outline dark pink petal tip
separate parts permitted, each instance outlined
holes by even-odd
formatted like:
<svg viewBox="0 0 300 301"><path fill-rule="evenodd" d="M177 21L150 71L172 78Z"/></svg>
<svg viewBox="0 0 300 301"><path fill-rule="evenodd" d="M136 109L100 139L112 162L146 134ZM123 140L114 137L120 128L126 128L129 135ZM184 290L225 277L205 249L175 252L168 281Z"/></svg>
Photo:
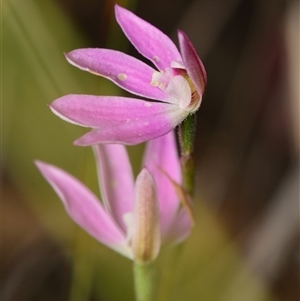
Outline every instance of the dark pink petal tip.
<svg viewBox="0 0 300 301"><path fill-rule="evenodd" d="M178 30L178 36L180 49L183 59L185 65L187 70L188 74L194 83L197 89L198 93L201 92L202 96L203 95L207 82L207 77L206 72L204 66L202 62L198 56L196 51L194 47L188 37L182 30Z"/></svg>

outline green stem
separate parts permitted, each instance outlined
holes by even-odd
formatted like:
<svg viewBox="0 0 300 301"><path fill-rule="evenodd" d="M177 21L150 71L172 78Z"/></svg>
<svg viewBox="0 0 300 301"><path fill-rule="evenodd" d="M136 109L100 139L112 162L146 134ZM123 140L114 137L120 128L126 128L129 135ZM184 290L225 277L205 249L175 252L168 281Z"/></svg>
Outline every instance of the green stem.
<svg viewBox="0 0 300 301"><path fill-rule="evenodd" d="M196 115L194 114L188 116L179 126L179 130L178 132L181 151L180 158L181 167L182 171L183 187L186 192L190 195L194 194L193 193L194 185L194 173L195 165L193 155L194 149L194 145L196 126Z"/></svg>
<svg viewBox="0 0 300 301"><path fill-rule="evenodd" d="M196 127L196 114L192 114L187 117L179 126L179 134L181 150L181 153L185 155L193 153L194 147L194 143Z"/></svg>
<svg viewBox="0 0 300 301"><path fill-rule="evenodd" d="M182 184L185 191L191 196L192 196L194 188L194 178L195 170L194 165L195 167L193 155L191 154L188 155L182 155L180 159L181 168L182 172L182 180L183 180Z"/></svg>
<svg viewBox="0 0 300 301"><path fill-rule="evenodd" d="M155 299L156 286L155 279L155 268L154 263L142 264L135 262L134 263L134 279L135 283L136 301L154 301Z"/></svg>

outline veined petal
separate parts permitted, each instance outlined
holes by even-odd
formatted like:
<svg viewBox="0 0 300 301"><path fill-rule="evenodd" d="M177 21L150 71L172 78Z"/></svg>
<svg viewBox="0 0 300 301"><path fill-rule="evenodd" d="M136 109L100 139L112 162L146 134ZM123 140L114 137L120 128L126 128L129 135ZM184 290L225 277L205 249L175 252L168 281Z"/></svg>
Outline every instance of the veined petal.
<svg viewBox="0 0 300 301"><path fill-rule="evenodd" d="M140 18L128 10L117 5L115 5L115 13L117 21L122 29L124 33L137 50L145 57L152 61L155 66L160 70L164 70L166 68L171 66L171 62L174 61L182 62L181 56L177 48L170 38L158 29L144 20Z"/></svg>
<svg viewBox="0 0 300 301"><path fill-rule="evenodd" d="M164 241L164 237L170 229L171 223L173 223L174 216L177 215L177 211L179 206L179 199L173 186L173 185L165 173L169 175L174 181L180 184L181 182L181 174L180 165L174 131L172 131L166 135L150 141L147 144L144 156L143 164L147 167L153 176L157 184L158 199L160 204L161 220L161 229Z"/></svg>
<svg viewBox="0 0 300 301"><path fill-rule="evenodd" d="M132 211L134 196L134 180L131 165L125 147L122 145L117 145L113 144L103 145L98 144L93 147L94 153L96 158L99 182L99 183L104 205L121 229L126 233L127 227L124 222L124 215L127 213Z"/></svg>
<svg viewBox="0 0 300 301"><path fill-rule="evenodd" d="M164 100L165 94L162 90L157 87L150 85L153 74L155 70L141 61L135 58L121 52L107 49L88 48L86 49L78 49L65 54L67 61L82 70L107 78L125 90L137 95L153 99Z"/></svg>
<svg viewBox="0 0 300 301"><path fill-rule="evenodd" d="M88 133L76 141L75 144L84 146L103 143L137 144L166 134L185 119L188 113L184 110L182 110L176 105L165 103L144 101L137 99L121 97L95 96L89 95L67 95L54 101L50 106L53 112L65 120L76 124L98 129Z"/></svg>
<svg viewBox="0 0 300 301"><path fill-rule="evenodd" d="M200 97L200 101L197 105L197 109L200 105L202 96L204 92L207 81L206 73L205 69L194 48L192 44L189 39L184 32L179 30L178 32L178 36L180 49L182 56L188 75L192 81Z"/></svg>
<svg viewBox="0 0 300 301"><path fill-rule="evenodd" d="M81 227L87 231L92 236L102 243L111 248L130 258L132 257L129 249L126 244L126 239L124 233L119 229L110 216L104 209L94 194L84 185L72 176L64 171L54 166L38 161L34 162L44 177L57 193L64 205L66 210L71 218Z"/></svg>

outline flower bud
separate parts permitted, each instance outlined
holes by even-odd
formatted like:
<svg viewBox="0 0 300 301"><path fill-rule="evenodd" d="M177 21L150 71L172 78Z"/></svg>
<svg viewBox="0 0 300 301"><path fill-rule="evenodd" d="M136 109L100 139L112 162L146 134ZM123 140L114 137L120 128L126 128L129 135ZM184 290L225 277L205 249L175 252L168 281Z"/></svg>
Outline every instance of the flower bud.
<svg viewBox="0 0 300 301"><path fill-rule="evenodd" d="M135 198L134 202L131 246L134 259L136 262L145 264L154 260L157 256L159 252L161 239L160 234L159 211L159 206L157 198L156 188L154 178L146 168L143 168L137 178L135 188Z"/></svg>

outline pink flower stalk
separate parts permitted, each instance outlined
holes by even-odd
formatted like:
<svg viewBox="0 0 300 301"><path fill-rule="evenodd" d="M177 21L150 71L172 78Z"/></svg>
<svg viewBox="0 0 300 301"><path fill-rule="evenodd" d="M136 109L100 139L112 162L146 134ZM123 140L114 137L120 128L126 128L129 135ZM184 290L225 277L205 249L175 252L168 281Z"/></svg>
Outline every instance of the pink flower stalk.
<svg viewBox="0 0 300 301"><path fill-rule="evenodd" d="M59 168L36 160L37 166L44 177L54 189L62 201L70 217L81 227L97 240L125 256L136 261L145 263L155 259L159 252L161 245L180 243L188 236L193 223L187 208L180 204L179 195L174 186L174 182L181 184L180 166L175 143L174 133L172 133L150 141L147 145L143 161L144 167L134 183L133 174L126 150L123 145L97 145L93 147L95 155L99 179L99 184L103 203L83 184L72 176Z"/></svg>
<svg viewBox="0 0 300 301"><path fill-rule="evenodd" d="M74 50L64 55L69 63L81 69L106 78L112 81L123 89L148 100L134 98L114 96L68 95L59 98L50 104L50 108L56 115L69 122L94 129L77 140L73 144L84 146L104 143L137 144L167 134L185 119L188 115L193 113L199 108L207 81L204 67L189 39L182 31L178 30L180 53L170 38L153 26L122 7L115 5L115 13L117 21L127 37L137 50L154 64L157 70L135 58L115 50L91 48Z"/></svg>

